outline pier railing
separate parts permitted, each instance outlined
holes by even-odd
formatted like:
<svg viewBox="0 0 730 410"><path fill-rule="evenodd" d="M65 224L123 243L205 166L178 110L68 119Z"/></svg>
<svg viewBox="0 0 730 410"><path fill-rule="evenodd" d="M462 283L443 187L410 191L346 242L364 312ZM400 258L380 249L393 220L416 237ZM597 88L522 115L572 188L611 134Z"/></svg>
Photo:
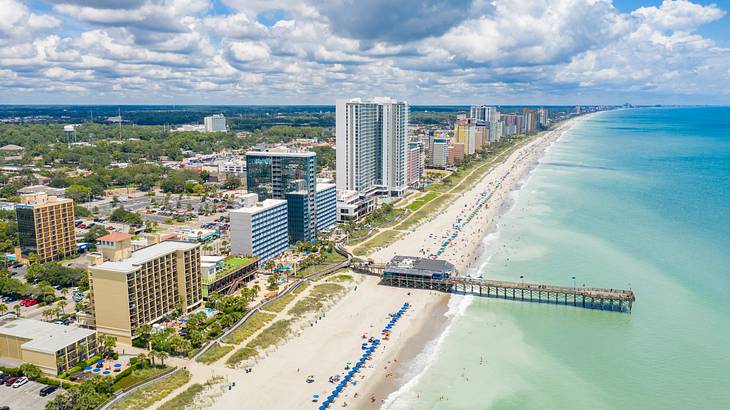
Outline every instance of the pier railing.
<svg viewBox="0 0 730 410"><path fill-rule="evenodd" d="M630 312L635 298L634 292L630 290L601 288L568 287L545 284L505 281L478 278L455 276L442 279L435 279L428 276L405 275L383 275L385 265L369 263L354 263L351 267L356 271L382 277L382 284L396 287L428 289L445 292L463 294L471 294L480 296L527 302L559 304L601 310Z"/></svg>

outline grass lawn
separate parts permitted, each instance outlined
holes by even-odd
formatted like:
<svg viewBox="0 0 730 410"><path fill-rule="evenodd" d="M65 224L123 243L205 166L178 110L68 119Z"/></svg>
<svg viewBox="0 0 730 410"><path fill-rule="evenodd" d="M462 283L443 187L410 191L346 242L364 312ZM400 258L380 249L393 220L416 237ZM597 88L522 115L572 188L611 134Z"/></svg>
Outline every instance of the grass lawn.
<svg viewBox="0 0 730 410"><path fill-rule="evenodd" d="M297 295L301 293L307 289L309 287L310 283L311 282L306 281L304 282L291 292L292 294Z"/></svg>
<svg viewBox="0 0 730 410"><path fill-rule="evenodd" d="M153 378L162 373L168 368L166 367L156 367L158 366L141 369L136 369L131 372L128 376L124 377L113 384L113 390L116 391L128 388L139 383L149 379Z"/></svg>
<svg viewBox="0 0 730 410"><path fill-rule="evenodd" d="M365 243L356 247L353 251L354 255L363 256L369 253L375 249L386 245L390 243L396 239L401 233L401 232L393 230L389 230L380 233ZM410 220L413 216L410 216L406 221Z"/></svg>
<svg viewBox="0 0 730 410"><path fill-rule="evenodd" d="M237 350L234 354L230 356L226 362L227 367L234 367L240 363L244 362L257 356L258 356L258 351L255 349L247 347L242 348Z"/></svg>
<svg viewBox="0 0 730 410"><path fill-rule="evenodd" d="M221 358L231 351L235 347L224 345L216 344L211 347L204 353L195 360L200 363L209 364L213 363Z"/></svg>
<svg viewBox="0 0 730 410"><path fill-rule="evenodd" d="M272 320L273 320L276 315L271 313L261 312L260 311L253 314L249 319L223 339L223 343L235 344L239 344L241 343L250 337L257 331L262 328Z"/></svg>
<svg viewBox="0 0 730 410"><path fill-rule="evenodd" d="M340 274L327 278L328 283L329 282L349 282L353 280L353 276L345 274Z"/></svg>
<svg viewBox="0 0 730 410"><path fill-rule="evenodd" d="M415 226L428 217L434 214L439 209L448 202L449 202L452 196L451 194L442 194L423 206L417 211L412 214L398 226L398 229L409 229Z"/></svg>
<svg viewBox="0 0 730 410"><path fill-rule="evenodd" d="M307 267L297 271L296 276L299 277L303 277L331 267L345 261L347 258L343 256L338 253L333 251L333 252L325 254L325 260L320 264L311 265Z"/></svg>
<svg viewBox="0 0 730 410"><path fill-rule="evenodd" d="M433 192L428 192L424 195L416 199L406 206L407 209L413 212L417 210L430 201L437 197L439 193L431 191Z"/></svg>
<svg viewBox="0 0 730 410"><path fill-rule="evenodd" d="M150 407L156 402L162 399L171 393L171 392L187 383L191 378L191 374L186 370L177 370L170 376L164 378L136 391L136 392L110 407L111 410L135 410L144 409Z"/></svg>

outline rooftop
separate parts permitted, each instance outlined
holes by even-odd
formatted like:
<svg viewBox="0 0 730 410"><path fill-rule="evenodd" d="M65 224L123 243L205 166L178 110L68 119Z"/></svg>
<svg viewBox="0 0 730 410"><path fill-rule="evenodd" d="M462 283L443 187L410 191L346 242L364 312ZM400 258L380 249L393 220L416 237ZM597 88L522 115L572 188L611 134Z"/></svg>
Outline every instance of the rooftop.
<svg viewBox="0 0 730 410"><path fill-rule="evenodd" d="M7 144L7 145L0 147L0 151L19 151L24 150L24 148L20 146L13 144Z"/></svg>
<svg viewBox="0 0 730 410"><path fill-rule="evenodd" d="M97 241L102 241L117 242L133 238L131 234L120 232L112 232L112 233L105 235L101 237L97 238Z"/></svg>
<svg viewBox="0 0 730 410"><path fill-rule="evenodd" d="M246 152L246 156L266 156L289 157L315 157L317 153L310 151L297 151L293 152L269 151L250 151Z"/></svg>
<svg viewBox="0 0 730 410"><path fill-rule="evenodd" d="M316 191L320 191L328 189L335 188L336 186L336 184L330 183L317 183L316 186Z"/></svg>
<svg viewBox="0 0 730 410"><path fill-rule="evenodd" d="M37 320L27 319L16 319L5 323L4 325L0 326L0 334L2 334L31 340L22 344L22 348L44 353L54 353L78 341L94 334L93 330L56 324Z"/></svg>
<svg viewBox="0 0 730 410"><path fill-rule="evenodd" d="M398 255L393 257L389 263L387 264L385 269L389 271L395 271L399 273L406 271L427 275L431 275L433 273L452 273L454 270L454 265L445 260L405 256Z"/></svg>
<svg viewBox="0 0 730 410"><path fill-rule="evenodd" d="M134 271L141 265L152 260L176 251L186 251L199 246L199 244L185 241L176 241L168 240L138 250L132 253L130 257L126 259L117 262L107 261L89 268L95 270L117 271L126 273Z"/></svg>
<svg viewBox="0 0 730 410"><path fill-rule="evenodd" d="M257 202L255 206L249 207L244 207L229 211L229 214L242 213L256 213L276 207L287 204L287 200L275 199L266 199L263 201Z"/></svg>

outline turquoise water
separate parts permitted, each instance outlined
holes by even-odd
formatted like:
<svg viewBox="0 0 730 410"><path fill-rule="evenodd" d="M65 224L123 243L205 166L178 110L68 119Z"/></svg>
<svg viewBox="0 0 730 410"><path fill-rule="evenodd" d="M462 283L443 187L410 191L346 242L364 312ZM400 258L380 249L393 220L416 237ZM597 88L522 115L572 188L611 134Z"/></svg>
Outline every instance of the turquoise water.
<svg viewBox="0 0 730 410"><path fill-rule="evenodd" d="M515 192L513 208L501 219L499 230L484 241L482 272L494 278L543 282L566 285L589 286L632 288L638 297L632 315L551 305L522 303L480 298L452 299L453 320L446 334L417 359L407 385L389 400L390 409L730 409L730 108L663 108L606 112L580 123L554 144L519 192Z"/></svg>

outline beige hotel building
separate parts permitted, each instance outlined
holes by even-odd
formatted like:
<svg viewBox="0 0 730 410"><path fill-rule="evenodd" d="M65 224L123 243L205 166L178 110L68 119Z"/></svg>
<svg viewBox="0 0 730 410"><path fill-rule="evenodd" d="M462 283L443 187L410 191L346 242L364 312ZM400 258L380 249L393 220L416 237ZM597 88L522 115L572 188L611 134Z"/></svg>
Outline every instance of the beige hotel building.
<svg viewBox="0 0 730 410"><path fill-rule="evenodd" d="M44 193L25 194L20 197L20 204L16 204L16 214L18 226L19 238L18 257L27 257L31 254L36 254L41 263L63 259L76 253L77 249L74 219L74 202L70 199L49 196Z"/></svg>
<svg viewBox="0 0 730 410"><path fill-rule="evenodd" d="M93 256L89 267L90 296L96 328L99 334L115 336L119 343L130 345L140 326L157 322L169 313L180 307L184 313L192 310L202 305L200 244L180 241L165 241L131 252L131 235L117 232L98 238L97 247L100 253Z"/></svg>

